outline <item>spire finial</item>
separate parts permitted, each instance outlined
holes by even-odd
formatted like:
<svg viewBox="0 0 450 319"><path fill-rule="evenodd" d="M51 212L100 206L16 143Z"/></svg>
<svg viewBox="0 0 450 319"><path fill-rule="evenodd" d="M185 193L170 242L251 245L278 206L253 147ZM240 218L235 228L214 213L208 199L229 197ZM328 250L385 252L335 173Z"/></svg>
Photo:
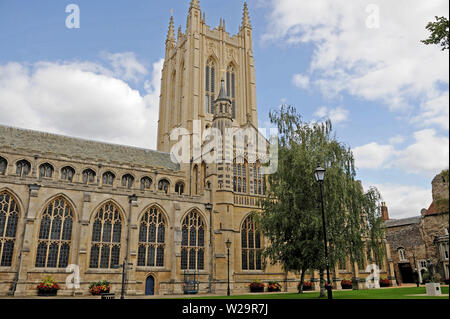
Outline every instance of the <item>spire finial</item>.
<svg viewBox="0 0 450 319"><path fill-rule="evenodd" d="M195 8L200 9L199 0L192 0L190 4L190 8Z"/></svg>
<svg viewBox="0 0 450 319"><path fill-rule="evenodd" d="M175 39L174 24L173 15L171 15L170 20L168 32L167 37L166 43L168 41L173 41L174 43Z"/></svg>
<svg viewBox="0 0 450 319"><path fill-rule="evenodd" d="M247 3L247 1L245 1L244 4L243 14L242 21L242 27L251 27L251 24L249 14Z"/></svg>

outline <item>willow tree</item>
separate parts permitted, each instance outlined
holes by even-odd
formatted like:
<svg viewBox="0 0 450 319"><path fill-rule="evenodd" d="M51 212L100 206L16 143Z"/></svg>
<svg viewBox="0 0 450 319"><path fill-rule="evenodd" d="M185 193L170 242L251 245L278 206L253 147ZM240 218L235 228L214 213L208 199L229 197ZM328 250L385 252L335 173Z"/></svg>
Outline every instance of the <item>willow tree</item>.
<svg viewBox="0 0 450 319"><path fill-rule="evenodd" d="M278 127L278 171L268 177L268 195L262 204L262 212L258 217L261 228L268 242L263 254L273 263L280 263L285 271L301 272L301 286L305 272L309 270L319 270L321 274L321 292L324 293L323 284L323 272L325 265L319 186L313 174L319 163L327 170L323 184L324 204L329 252L329 263L331 267L350 256L352 266L355 262L363 260L364 247L375 249L378 256L382 256L380 251L384 246L379 244L383 237L378 191L372 187L365 195L360 183L355 178L354 158L350 149L336 139L332 132L332 126L330 120L323 123L305 123L292 106L282 106L280 110L270 113L270 121Z"/></svg>

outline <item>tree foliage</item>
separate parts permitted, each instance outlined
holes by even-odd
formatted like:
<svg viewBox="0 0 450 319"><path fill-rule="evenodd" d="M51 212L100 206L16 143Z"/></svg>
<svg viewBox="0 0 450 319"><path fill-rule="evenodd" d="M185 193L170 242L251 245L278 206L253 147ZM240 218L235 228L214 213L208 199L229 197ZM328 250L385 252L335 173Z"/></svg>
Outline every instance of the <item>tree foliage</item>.
<svg viewBox="0 0 450 319"><path fill-rule="evenodd" d="M268 241L264 254L273 263L280 263L286 271L301 271L325 268L324 248L319 186L313 174L318 164L327 169L323 185L324 204L329 251L329 260L332 267L349 256L352 262L361 261L363 257L363 250L365 246L373 251L375 256L383 257L383 246L379 242L384 236L379 202L381 197L375 187L364 194L361 184L354 179L356 175L352 151L333 136L331 122L319 123L305 123L292 106L282 106L281 109L270 113L270 121L278 127L279 135L278 171L268 177L269 193L262 206L262 212L258 217L261 228Z"/></svg>
<svg viewBox="0 0 450 319"><path fill-rule="evenodd" d="M420 41L423 43L428 44L426 45L433 44L439 45L442 47L442 51L449 50L449 20L444 17L439 17L435 16L436 22L429 22L425 28L431 32L431 34L428 39Z"/></svg>

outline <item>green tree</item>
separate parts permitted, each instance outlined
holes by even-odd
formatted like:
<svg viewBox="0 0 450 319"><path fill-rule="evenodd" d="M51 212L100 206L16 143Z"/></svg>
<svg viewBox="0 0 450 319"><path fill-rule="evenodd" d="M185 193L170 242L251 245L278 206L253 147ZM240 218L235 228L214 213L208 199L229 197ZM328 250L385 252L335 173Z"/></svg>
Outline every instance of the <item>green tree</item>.
<svg viewBox="0 0 450 319"><path fill-rule="evenodd" d="M436 22L429 22L425 28L431 32L431 34L428 39L420 41L428 45L431 44L441 45L442 51L449 50L449 20L444 17L439 17L435 16Z"/></svg>
<svg viewBox="0 0 450 319"><path fill-rule="evenodd" d="M270 113L270 121L277 126L279 131L278 142L278 171L268 177L268 195L262 206L262 214L257 214L261 228L269 243L264 252L265 257L268 257L271 263L280 263L286 271L301 272L301 285L303 280L305 271L317 269L321 272L321 291L323 295L323 273L325 265L319 186L314 177L314 172L319 162L327 170L323 187L329 254L329 262L331 269L340 260L350 256L352 263L363 258L363 248L365 244L377 249L378 256L382 256L383 246L379 244L383 234L378 191L373 187L364 195L360 182L355 181L354 157L350 149L336 139L332 134L332 126L330 121L323 123L305 123L292 106L282 106L280 110Z"/></svg>

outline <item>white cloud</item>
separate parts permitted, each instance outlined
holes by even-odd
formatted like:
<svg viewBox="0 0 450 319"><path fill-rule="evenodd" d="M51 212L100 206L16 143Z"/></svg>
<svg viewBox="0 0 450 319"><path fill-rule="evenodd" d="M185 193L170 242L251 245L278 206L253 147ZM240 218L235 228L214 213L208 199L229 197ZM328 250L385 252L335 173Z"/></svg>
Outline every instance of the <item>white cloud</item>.
<svg viewBox="0 0 450 319"><path fill-rule="evenodd" d="M396 162L396 166L410 173L421 173L430 177L440 172L441 170L449 167L449 138L437 136L435 131L431 129L426 129L414 133L415 143L398 152Z"/></svg>
<svg viewBox="0 0 450 319"><path fill-rule="evenodd" d="M389 217L392 219L396 219L419 216L422 208L428 208L432 201L431 188L424 188L416 186L396 184L373 184L367 183L367 185L373 185L379 190L383 199L388 207Z"/></svg>
<svg viewBox="0 0 450 319"><path fill-rule="evenodd" d="M414 133L415 142L403 149L395 149L393 145L381 145L375 142L354 148L353 151L355 158L355 164L357 168L379 169L384 168L392 168L399 169L408 173L420 174L427 177L432 177L440 171L449 167L449 137L437 136L435 130L429 129L425 129ZM391 143L394 141L399 137L393 137Z"/></svg>
<svg viewBox="0 0 450 319"><path fill-rule="evenodd" d="M412 114L424 116L424 124L437 125L448 128L448 88L443 88L442 84L449 84L449 66L448 53L441 51L439 47L425 45L419 41L425 39L430 35L425 27L428 22L434 20L434 16L448 15L449 3L445 0L431 0L427 1L415 0L372 0L368 1L352 0L319 0L309 1L287 0L271 0L270 5L269 23L262 41L280 41L285 44L294 45L310 42L315 46L309 72L309 83L318 86L326 96L331 96L342 93L347 93L373 101L381 101L388 105L391 110L411 110L416 104ZM365 12L368 4L375 4L379 8L380 28L367 28L366 21L371 12ZM417 101L423 101L422 107L418 107Z"/></svg>
<svg viewBox="0 0 450 319"><path fill-rule="evenodd" d="M382 168L387 162L391 160L394 155L394 147L390 145L381 145L374 142L353 149L353 153L355 158L355 166L358 168L364 168L375 169Z"/></svg>
<svg viewBox="0 0 450 319"><path fill-rule="evenodd" d="M134 52L112 53L107 52L103 52L102 56L108 60L109 60L114 69L114 75L126 81L132 81L136 82L140 77L148 74L148 72L144 65L138 61Z"/></svg>
<svg viewBox="0 0 450 319"><path fill-rule="evenodd" d="M309 86L310 81L308 76L300 74L295 74L293 77L293 84L297 87L303 89L307 89Z"/></svg>
<svg viewBox="0 0 450 319"><path fill-rule="evenodd" d="M402 144L405 140L406 139L402 136L398 135L396 136L395 136L389 139L389 143L392 144Z"/></svg>
<svg viewBox="0 0 450 319"><path fill-rule="evenodd" d="M348 114L349 114L348 110L341 107L334 108L332 109L325 106L321 106L323 107L319 107L313 115L318 117L321 119L326 118L331 120L333 124L335 124L346 121L348 118Z"/></svg>
<svg viewBox="0 0 450 319"><path fill-rule="evenodd" d="M133 89L125 82L112 76L114 72L94 63L53 63L47 62L30 65L15 63L0 65L0 124L38 130L103 141L150 148L155 148L159 103L160 81L163 59L153 65L151 81L147 83L147 91L145 95L141 95L139 91Z"/></svg>

